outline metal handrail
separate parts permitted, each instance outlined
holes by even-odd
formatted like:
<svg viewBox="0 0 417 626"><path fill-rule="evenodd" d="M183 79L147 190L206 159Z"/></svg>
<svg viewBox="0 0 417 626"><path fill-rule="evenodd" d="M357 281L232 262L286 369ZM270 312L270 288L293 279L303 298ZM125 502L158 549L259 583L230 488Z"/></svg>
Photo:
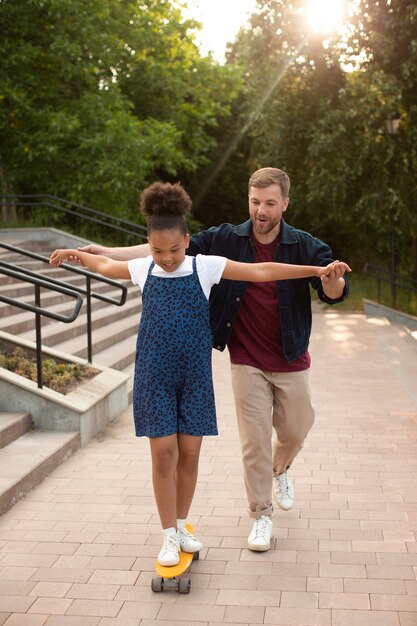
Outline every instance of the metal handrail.
<svg viewBox="0 0 417 626"><path fill-rule="evenodd" d="M127 287L117 281L95 273L85 268L66 263L62 263L59 267L66 269L75 273L90 277L120 289L122 293L119 300L106 296L97 292L92 292L90 296L116 306L122 306L126 300ZM0 242L0 247L8 250L40 261L49 264L50 258L40 254L30 251L2 242ZM54 283L65 287L65 283L49 277L43 279ZM79 287L71 286L71 289L75 290L87 296L87 291ZM29 274L38 274L24 268L18 268L21 270Z"/></svg>
<svg viewBox="0 0 417 626"><path fill-rule="evenodd" d="M127 295L127 287L119 282L95 273L83 268L64 263L60 266L69 271L79 274L84 275L86 279L86 285L85 289L77 286L71 286L72 291L86 296L87 343L87 359L91 364L92 360L92 321L91 317L92 311L91 302L92 298L100 300L116 306L121 306L125 304ZM108 284L121 290L120 301L91 290L91 279ZM28 251L13 245L0 242L0 247L5 249L43 262L49 264L49 258L34 252ZM51 285L66 288L65 283L49 277L42 277L42 279ZM19 268L19 271L31 277L39 277L39 274L23 268ZM11 266L6 262L0 261L0 268Z"/></svg>
<svg viewBox="0 0 417 626"><path fill-rule="evenodd" d="M417 280L415 280L386 268L369 263L366 263L363 270L363 273L369 275L377 280L377 299L379 304L381 300L381 283L386 283L391 285L391 290L392 308L396 308L397 287L417 294Z"/></svg>
<svg viewBox="0 0 417 626"><path fill-rule="evenodd" d="M42 355L41 332L41 315L65 323L71 323L76 319L83 303L83 299L80 294L71 289L57 284L53 286L47 281L41 278L33 276L29 276L24 272L6 267L4 263L1 263L0 272L7 276L33 284L35 289L35 305L29 304L0 294L0 301L13 306L35 313L36 339L37 382L38 388L43 388L42 371ZM72 313L68 316L50 311L41 306L41 287L61 293L76 299Z"/></svg>
<svg viewBox="0 0 417 626"><path fill-rule="evenodd" d="M82 218L92 223L110 228L124 234L135 236L142 240L146 241L147 237L147 231L146 227L126 219L111 215L59 197L49 194L24 194L20 195L6 194L0 195L3 206L13 206L32 207L41 205L64 213ZM65 205L61 206L57 202Z"/></svg>

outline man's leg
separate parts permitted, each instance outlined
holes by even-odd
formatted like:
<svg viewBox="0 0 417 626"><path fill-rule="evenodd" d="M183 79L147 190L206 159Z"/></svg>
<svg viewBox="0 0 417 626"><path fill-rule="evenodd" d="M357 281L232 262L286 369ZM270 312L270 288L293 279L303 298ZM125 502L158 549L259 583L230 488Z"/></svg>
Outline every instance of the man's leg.
<svg viewBox="0 0 417 626"><path fill-rule="evenodd" d="M270 517L273 511L272 500L272 417L273 390L271 384L266 378L261 370L248 366L231 364L232 382L240 441L241 443L245 485L247 494L249 516L255 519L252 531L248 539L248 547L253 550L262 551L269 549L272 524Z"/></svg>
<svg viewBox="0 0 417 626"><path fill-rule="evenodd" d="M276 434L276 438L273 448L274 492L276 501L283 509L287 510L292 507L294 498L293 488L290 480L286 472L291 465L303 446L306 437L314 422L314 411L311 401L311 392L309 370L304 370L299 372L283 373L275 373L271 375L274 386L273 414L272 421Z"/></svg>

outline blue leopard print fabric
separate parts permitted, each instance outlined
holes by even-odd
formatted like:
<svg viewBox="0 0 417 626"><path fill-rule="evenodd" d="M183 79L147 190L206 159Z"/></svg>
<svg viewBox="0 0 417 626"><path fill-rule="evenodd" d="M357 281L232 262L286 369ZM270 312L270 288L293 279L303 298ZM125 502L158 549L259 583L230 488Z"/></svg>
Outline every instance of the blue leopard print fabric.
<svg viewBox="0 0 417 626"><path fill-rule="evenodd" d="M211 364L212 339L210 327L208 302L202 290L196 269L196 258L193 262L193 273L187 276L172 278L152 277L153 261L150 266L142 295L142 312L137 339L134 386L133 391L133 407L136 436L159 437L180 433L198 436L217 434L216 415Z"/></svg>

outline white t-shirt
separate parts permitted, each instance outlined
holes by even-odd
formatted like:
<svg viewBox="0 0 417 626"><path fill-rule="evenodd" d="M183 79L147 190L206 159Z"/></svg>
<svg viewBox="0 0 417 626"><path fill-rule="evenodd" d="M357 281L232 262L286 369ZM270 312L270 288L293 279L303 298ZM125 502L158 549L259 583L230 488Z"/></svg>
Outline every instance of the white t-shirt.
<svg viewBox="0 0 417 626"><path fill-rule="evenodd" d="M207 256L199 254L196 257L196 268L198 277L203 291L207 299L209 298L211 287L215 284L219 283L223 273L227 259L220 256ZM150 265L153 260L152 256L147 256L149 257L133 259L128 262L128 267L133 284L138 285L142 291L146 281ZM164 278L171 279L192 274L193 270L192 263L194 257L190 256L186 256L182 264L173 272L167 272L155 263L152 271L152 275Z"/></svg>

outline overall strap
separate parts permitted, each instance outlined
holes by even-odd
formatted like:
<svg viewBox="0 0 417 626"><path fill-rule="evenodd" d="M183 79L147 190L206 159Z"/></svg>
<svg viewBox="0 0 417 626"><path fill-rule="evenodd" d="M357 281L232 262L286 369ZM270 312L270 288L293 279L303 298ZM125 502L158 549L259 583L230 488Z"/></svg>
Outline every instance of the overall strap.
<svg viewBox="0 0 417 626"><path fill-rule="evenodd" d="M149 276L150 276L155 265L155 261L153 259L149 267L147 275L147 278L149 278Z"/></svg>

